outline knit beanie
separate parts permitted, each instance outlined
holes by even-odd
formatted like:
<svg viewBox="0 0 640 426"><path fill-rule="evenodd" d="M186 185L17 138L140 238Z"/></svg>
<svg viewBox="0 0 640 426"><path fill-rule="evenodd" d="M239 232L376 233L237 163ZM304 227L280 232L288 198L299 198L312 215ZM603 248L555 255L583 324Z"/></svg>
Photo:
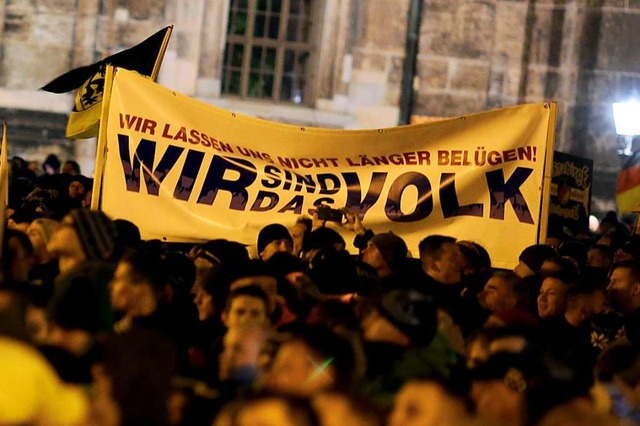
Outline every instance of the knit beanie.
<svg viewBox="0 0 640 426"><path fill-rule="evenodd" d="M371 239L371 243L374 244L391 269L394 269L401 261L407 257L408 250L406 244L402 238L391 232L377 234Z"/></svg>
<svg viewBox="0 0 640 426"><path fill-rule="evenodd" d="M109 272L113 272L111 266L94 263L85 264L82 268L61 276L57 279L53 296L47 308L47 313L50 320L65 329L72 330L83 330L93 334L102 331L107 331L111 329L113 320L108 283Z"/></svg>
<svg viewBox="0 0 640 426"><path fill-rule="evenodd" d="M519 260L535 273L539 273L545 260L556 258L558 253L550 246L542 244L535 244L537 245L532 245L524 249L519 256Z"/></svg>
<svg viewBox="0 0 640 426"><path fill-rule="evenodd" d="M215 265L222 265L231 268L243 268L245 264L249 262L249 255L245 246L241 243L224 239L214 239L201 244L197 247L196 257L205 259Z"/></svg>
<svg viewBox="0 0 640 426"><path fill-rule="evenodd" d="M114 252L116 237L116 228L113 222L102 211L93 211L85 208L73 209L69 214L73 220L73 224L86 255L89 260L106 260L110 258Z"/></svg>
<svg viewBox="0 0 640 426"><path fill-rule="evenodd" d="M437 313L435 305L431 296L415 289L395 289L384 293L376 307L379 312L390 322L397 328L407 336L413 345L424 347L429 345L436 333L437 321Z"/></svg>
<svg viewBox="0 0 640 426"><path fill-rule="evenodd" d="M289 274L295 272L301 272L306 273L308 269L308 265L301 259L291 254L283 252L276 253L266 261L267 268L271 273L271 275L279 279L284 279Z"/></svg>
<svg viewBox="0 0 640 426"><path fill-rule="evenodd" d="M257 249L259 254L262 253L266 246L270 243L274 241L283 239L288 241L293 245L293 240L287 228L280 224L271 224L266 226L259 232L257 244Z"/></svg>
<svg viewBox="0 0 640 426"><path fill-rule="evenodd" d="M334 249L336 244L340 244L345 245L345 241L341 235L333 229L325 227L322 227L312 231L304 237L303 244L303 251L309 251L315 249Z"/></svg>

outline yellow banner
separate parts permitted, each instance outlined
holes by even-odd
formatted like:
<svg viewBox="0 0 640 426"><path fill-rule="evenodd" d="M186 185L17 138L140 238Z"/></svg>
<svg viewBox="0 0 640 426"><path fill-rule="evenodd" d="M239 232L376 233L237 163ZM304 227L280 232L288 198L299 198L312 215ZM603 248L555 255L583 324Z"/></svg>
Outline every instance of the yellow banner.
<svg viewBox="0 0 640 426"><path fill-rule="evenodd" d="M405 238L411 252L417 256L419 240L430 234L442 234L478 242L488 249L495 267L513 268L522 249L542 239L540 229L545 229L549 175L543 171L550 168L555 120L555 103L529 104L424 124L381 129L349 131L290 126L249 117L220 109L176 93L128 71L118 68L114 77L108 77L100 136L98 164L104 161L101 209L112 217L130 220L140 227L143 238L170 241L198 241L223 237L254 245L260 228L270 223L293 224L298 217L321 203L358 212L366 226L378 233L391 230ZM349 243L353 235L342 233Z"/></svg>

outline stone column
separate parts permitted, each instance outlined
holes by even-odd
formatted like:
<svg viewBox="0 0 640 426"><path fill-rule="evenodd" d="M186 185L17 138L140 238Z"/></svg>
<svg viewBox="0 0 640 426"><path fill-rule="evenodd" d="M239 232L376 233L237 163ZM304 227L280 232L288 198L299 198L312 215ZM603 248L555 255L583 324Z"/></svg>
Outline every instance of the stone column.
<svg viewBox="0 0 640 426"><path fill-rule="evenodd" d="M210 25L211 17L207 15L206 0L193 0L189 1L176 1L169 12L174 15L175 26L170 44L165 56L158 81L163 85L170 87L188 96L194 96L197 92L200 57L203 47L208 48L207 46L202 46L201 39L204 25Z"/></svg>
<svg viewBox="0 0 640 426"><path fill-rule="evenodd" d="M202 46L199 63L196 87L196 96L219 98L221 93L222 65L226 40L226 31L228 22L229 6L229 0L206 0L203 15L205 17L200 39L200 46Z"/></svg>

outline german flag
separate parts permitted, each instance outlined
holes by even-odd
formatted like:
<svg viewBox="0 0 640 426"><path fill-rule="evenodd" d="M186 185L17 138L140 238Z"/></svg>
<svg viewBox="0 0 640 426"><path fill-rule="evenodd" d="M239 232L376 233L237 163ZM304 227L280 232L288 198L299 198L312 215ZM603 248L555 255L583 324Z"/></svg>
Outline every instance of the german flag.
<svg viewBox="0 0 640 426"><path fill-rule="evenodd" d="M618 176L617 182L616 199L618 207L618 213L622 215L632 212L640 207L640 151L636 151L626 162Z"/></svg>
<svg viewBox="0 0 640 426"><path fill-rule="evenodd" d="M135 46L110 56L94 64L73 69L53 80L40 89L54 93L65 93L78 88L74 105L70 115L66 131L66 137L72 139L93 137L97 135L101 111L101 107L105 78L106 66L111 65L134 71L155 80L159 71L173 27L173 24L161 30Z"/></svg>

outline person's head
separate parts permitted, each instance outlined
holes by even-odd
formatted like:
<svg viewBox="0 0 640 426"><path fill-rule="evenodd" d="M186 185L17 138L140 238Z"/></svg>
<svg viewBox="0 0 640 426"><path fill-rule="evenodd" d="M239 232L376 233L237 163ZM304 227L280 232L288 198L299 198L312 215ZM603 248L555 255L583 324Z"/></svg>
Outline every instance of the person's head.
<svg viewBox="0 0 640 426"><path fill-rule="evenodd" d="M2 263L4 280L15 282L27 282L29 279L29 271L34 262L34 253L32 244L26 234L22 232L9 229L6 229L4 234Z"/></svg>
<svg viewBox="0 0 640 426"><path fill-rule="evenodd" d="M382 277L387 276L401 264L402 260L406 258L408 251L407 246L403 239L392 232L377 234L368 241L367 245L362 254L362 261L369 265L377 271L378 275Z"/></svg>
<svg viewBox="0 0 640 426"><path fill-rule="evenodd" d="M296 331L290 339L282 344L277 352L267 379L267 388L273 391L299 396L310 396L329 389L348 389L353 385L355 362L353 347L350 342L327 329L322 327L308 327Z"/></svg>
<svg viewBox="0 0 640 426"><path fill-rule="evenodd" d="M282 252L277 252L266 262L267 269L279 282L279 288L281 283L287 283L291 285L295 285L297 279L304 275L308 272L309 266L300 258L288 253Z"/></svg>
<svg viewBox="0 0 640 426"><path fill-rule="evenodd" d="M265 343L270 336L271 332L270 328L265 324L249 324L231 327L227 329L223 339L223 349L220 355L219 362L219 380L232 380L249 384L255 380L260 373L264 347Z"/></svg>
<svg viewBox="0 0 640 426"><path fill-rule="evenodd" d="M568 258L574 261L580 271L586 266L588 254L588 248L583 242L575 240L571 240L562 243L557 250L558 255L561 257Z"/></svg>
<svg viewBox="0 0 640 426"><path fill-rule="evenodd" d="M305 217L300 217L289 229L290 234L292 238L293 242L292 254L298 257L301 251L302 251L305 237L311 232L312 226L312 219Z"/></svg>
<svg viewBox="0 0 640 426"><path fill-rule="evenodd" d="M68 195L69 199L74 200L81 202L83 201L87 192L91 190L88 179L81 175L77 174L72 177L69 181L68 190Z"/></svg>
<svg viewBox="0 0 640 426"><path fill-rule="evenodd" d="M315 396L312 401L313 406L319 417L322 425L331 426L349 425L352 426L383 426L383 414L374 406L363 398L352 393L339 391L327 391Z"/></svg>
<svg viewBox="0 0 640 426"><path fill-rule="evenodd" d="M589 321L596 315L600 313L605 309L606 301L606 297L604 291L599 288L587 285L573 285L568 288L566 295L566 310L565 317L569 323L575 326L581 326Z"/></svg>
<svg viewBox="0 0 640 426"><path fill-rule="evenodd" d="M310 403L307 399L277 394L264 393L236 400L224 407L217 416L214 425L219 426L252 426L256 425L265 426L321 426L318 418Z"/></svg>
<svg viewBox="0 0 640 426"><path fill-rule="evenodd" d="M51 255L47 249L47 245L56 231L59 225L59 222L45 218L39 218L30 223L26 233L32 245L38 262L47 262L51 257Z"/></svg>
<svg viewBox="0 0 640 426"><path fill-rule="evenodd" d="M640 407L640 347L636 344L624 341L619 341L604 350L598 359L594 370L596 379L599 386L605 389L605 398L611 412L620 418L627 418Z"/></svg>
<svg viewBox="0 0 640 426"><path fill-rule="evenodd" d="M193 302L196 305L199 321L216 321L220 319L220 315L224 310L226 301L230 291L230 287L235 275L234 270L230 267L218 265L217 267L202 269L196 273L195 280L191 292L194 296Z"/></svg>
<svg viewBox="0 0 640 426"><path fill-rule="evenodd" d="M567 276L570 281L575 281L580 273L580 269L577 263L571 257L557 257L553 258L550 258L544 261L540 270L540 273L536 276L544 276L555 273L559 273Z"/></svg>
<svg viewBox="0 0 640 426"><path fill-rule="evenodd" d="M83 208L73 210L65 217L47 245L47 248L52 255L59 257L71 258L78 262L89 260L110 260L115 250L116 229L112 221L102 211L93 211Z"/></svg>
<svg viewBox="0 0 640 426"><path fill-rule="evenodd" d="M113 314L109 296L108 283L108 277L113 270L111 266L106 264L87 264L68 273L62 274L57 278L54 288L54 293L47 307L47 314L51 327L49 342L70 352L78 355L87 350L93 336L99 333L111 330L113 322Z"/></svg>
<svg viewBox="0 0 640 426"><path fill-rule="evenodd" d="M461 278L463 263L462 253L456 243L456 239L452 237L439 235L432 235L423 239L419 244L419 251L423 269L425 273L437 281L443 284L454 284L460 282Z"/></svg>
<svg viewBox="0 0 640 426"><path fill-rule="evenodd" d="M60 168L60 161L55 154L49 154L46 158L42 166L43 169L46 175L52 175L58 173Z"/></svg>
<svg viewBox="0 0 640 426"><path fill-rule="evenodd" d="M221 319L227 328L250 325L270 325L269 314L269 298L265 291L258 285L248 285L237 288L230 293L227 299L225 308L221 315Z"/></svg>
<svg viewBox="0 0 640 426"><path fill-rule="evenodd" d="M330 250L341 251L345 250L346 244L344 239L336 230L326 227L322 227L311 231L306 235L303 244L301 256L304 259L308 261L312 259L316 252L323 250Z"/></svg>
<svg viewBox="0 0 640 426"><path fill-rule="evenodd" d="M587 253L587 266L608 270L611 266L613 262L613 257L614 257L612 249L608 246L599 244L596 244L590 248Z"/></svg>
<svg viewBox="0 0 640 426"><path fill-rule="evenodd" d="M492 275L485 285L483 290L478 294L478 298L481 304L487 309L492 312L496 312L509 309L524 309L528 301L528 292L525 282L517 275L513 272L509 271L498 271Z"/></svg>
<svg viewBox="0 0 640 426"><path fill-rule="evenodd" d="M463 264L462 277L466 279L481 279L488 276L491 270L491 260L489 255L485 248L476 242L464 240L457 242L463 257Z"/></svg>
<svg viewBox="0 0 640 426"><path fill-rule="evenodd" d="M113 221L116 231L116 244L119 250L134 249L139 249L142 243L139 227L130 221L122 219L117 219Z"/></svg>
<svg viewBox="0 0 640 426"><path fill-rule="evenodd" d="M622 261L613 265L607 292L609 303L613 308L626 315L630 314L640 306L640 264L636 261Z"/></svg>
<svg viewBox="0 0 640 426"><path fill-rule="evenodd" d="M219 267L224 267L242 270L249 261L249 256L248 252L243 244L237 242L224 239L216 239L194 246L189 255L193 261L198 273L204 270Z"/></svg>
<svg viewBox="0 0 640 426"><path fill-rule="evenodd" d="M390 415L388 423L389 426L409 426L465 424L468 416L466 398L468 391L465 387L458 384L453 384L439 378L434 377L430 378L418 378L410 380L403 385L396 397L393 409Z"/></svg>
<svg viewBox="0 0 640 426"><path fill-rule="evenodd" d="M557 257L556 251L550 246L542 244L537 244L526 247L519 256L519 263L514 267L513 271L522 278L524 278L541 272L544 261Z"/></svg>
<svg viewBox="0 0 640 426"><path fill-rule="evenodd" d="M118 263L110 285L112 306L115 310L121 311L130 316L147 316L156 310L159 301L167 285L167 276L166 269L162 260L157 254L147 251L130 251L125 253Z"/></svg>
<svg viewBox="0 0 640 426"><path fill-rule="evenodd" d="M386 292L375 302L373 308L362 320L363 339L368 341L393 343L404 346L415 346L422 347L427 346L431 343L436 331L437 316L436 309L431 296L427 294L414 289L395 289Z"/></svg>
<svg viewBox="0 0 640 426"><path fill-rule="evenodd" d="M470 370L472 381L470 396L477 414L496 424L504 425L521 424L524 415L526 391L540 374L537 359L536 343L531 341L532 334L530 330L509 328L495 330L487 336L485 360L478 363Z"/></svg>
<svg viewBox="0 0 640 426"><path fill-rule="evenodd" d="M66 160L62 165L61 169L61 173L66 174L72 175L73 176L78 175L81 173L80 166L76 161L72 160Z"/></svg>
<svg viewBox="0 0 640 426"><path fill-rule="evenodd" d="M560 273L553 273L545 277L542 282L537 299L538 313L540 318L544 319L551 318L556 318L561 316L565 313L567 301L567 292L570 285L575 284L569 280L567 276Z"/></svg>
<svg viewBox="0 0 640 426"><path fill-rule="evenodd" d="M261 260L266 261L276 252L284 252L291 253L293 248L293 240L287 228L280 224L270 224L261 229L258 235L257 250Z"/></svg>

